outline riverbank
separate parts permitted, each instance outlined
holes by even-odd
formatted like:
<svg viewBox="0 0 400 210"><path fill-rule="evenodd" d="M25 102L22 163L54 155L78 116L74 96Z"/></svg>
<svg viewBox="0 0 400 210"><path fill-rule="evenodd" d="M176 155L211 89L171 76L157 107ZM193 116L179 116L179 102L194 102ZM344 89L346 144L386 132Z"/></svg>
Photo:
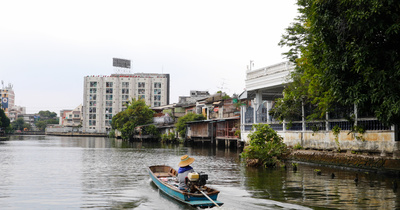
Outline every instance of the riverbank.
<svg viewBox="0 0 400 210"><path fill-rule="evenodd" d="M349 167L353 168L379 171L384 173L388 173L396 175L400 175L400 159L390 157L375 155L368 154L344 153L340 153L332 151L303 150L293 150L288 158L288 159L294 161L308 162L313 163L325 165Z"/></svg>
<svg viewBox="0 0 400 210"><path fill-rule="evenodd" d="M46 132L46 135L53 136L72 136L89 137L107 137L107 134L103 133L90 133L74 132Z"/></svg>

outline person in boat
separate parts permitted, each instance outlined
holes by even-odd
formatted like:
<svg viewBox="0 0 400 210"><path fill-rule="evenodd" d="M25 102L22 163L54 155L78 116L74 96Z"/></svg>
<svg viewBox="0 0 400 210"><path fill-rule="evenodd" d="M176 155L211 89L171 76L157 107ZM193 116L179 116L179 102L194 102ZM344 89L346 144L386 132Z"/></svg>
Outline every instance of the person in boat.
<svg viewBox="0 0 400 210"><path fill-rule="evenodd" d="M185 180L189 173L195 172L194 171L194 169L189 165L193 163L195 159L186 155L185 155L181 157L181 160L178 165L179 165L180 168L178 170L178 176L179 186L178 186L180 190L187 190L186 180Z"/></svg>

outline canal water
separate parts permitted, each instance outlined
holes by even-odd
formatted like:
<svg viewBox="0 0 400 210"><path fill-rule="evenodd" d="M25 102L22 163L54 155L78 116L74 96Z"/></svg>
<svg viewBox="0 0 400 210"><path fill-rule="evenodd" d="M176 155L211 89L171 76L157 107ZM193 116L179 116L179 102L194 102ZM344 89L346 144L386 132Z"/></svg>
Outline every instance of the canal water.
<svg viewBox="0 0 400 210"><path fill-rule="evenodd" d="M400 191L392 187L395 179L372 172L353 170L344 170L340 168L330 168L314 165L299 163L296 171L291 167L275 169L260 169L248 168L240 163L239 154L235 149L219 149L201 145L188 147L181 145L168 145L157 143L126 142L107 138L38 136L13 136L8 140L0 142L0 209L77 209L81 208L110 209L194 209L171 199L159 191L151 182L147 169L150 165L166 164L176 168L181 155L188 154L197 160L192 164L196 171L203 171L209 175L208 185L221 191L218 200L225 203L220 209L323 209L400 209ZM315 174L315 169L321 170L321 175ZM354 181L358 175L358 182Z"/></svg>

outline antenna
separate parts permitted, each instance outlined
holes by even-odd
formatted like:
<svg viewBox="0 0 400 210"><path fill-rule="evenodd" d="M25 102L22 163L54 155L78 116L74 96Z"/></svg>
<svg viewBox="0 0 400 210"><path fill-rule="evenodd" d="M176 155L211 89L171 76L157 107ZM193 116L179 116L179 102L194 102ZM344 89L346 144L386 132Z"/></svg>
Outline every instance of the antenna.
<svg viewBox="0 0 400 210"><path fill-rule="evenodd" d="M228 88L224 87L227 83L225 83L226 78L225 80L225 78L221 78L222 82L220 87L217 86L217 88L221 90L222 93L224 89L230 90Z"/></svg>
<svg viewBox="0 0 400 210"><path fill-rule="evenodd" d="M247 65L247 71L251 71L252 69L253 66L254 68L254 61L252 60L250 60L250 65Z"/></svg>

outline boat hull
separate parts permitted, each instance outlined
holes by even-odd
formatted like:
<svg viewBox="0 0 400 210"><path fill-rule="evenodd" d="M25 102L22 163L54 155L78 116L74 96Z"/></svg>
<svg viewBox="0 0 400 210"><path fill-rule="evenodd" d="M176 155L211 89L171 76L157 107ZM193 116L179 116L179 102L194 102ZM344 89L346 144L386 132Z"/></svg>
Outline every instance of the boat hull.
<svg viewBox="0 0 400 210"><path fill-rule="evenodd" d="M214 202L220 206L224 204L217 200L218 194L220 192L211 188L207 188L208 193L206 193L208 197L214 201L211 201L201 193L190 193L180 190L175 186L165 181L165 180L172 179L177 174L175 170L168 166L150 166L149 169L149 173L152 180L155 185L162 191L169 196L179 201L187 204L193 206L205 208L203 207L211 207L215 206Z"/></svg>

